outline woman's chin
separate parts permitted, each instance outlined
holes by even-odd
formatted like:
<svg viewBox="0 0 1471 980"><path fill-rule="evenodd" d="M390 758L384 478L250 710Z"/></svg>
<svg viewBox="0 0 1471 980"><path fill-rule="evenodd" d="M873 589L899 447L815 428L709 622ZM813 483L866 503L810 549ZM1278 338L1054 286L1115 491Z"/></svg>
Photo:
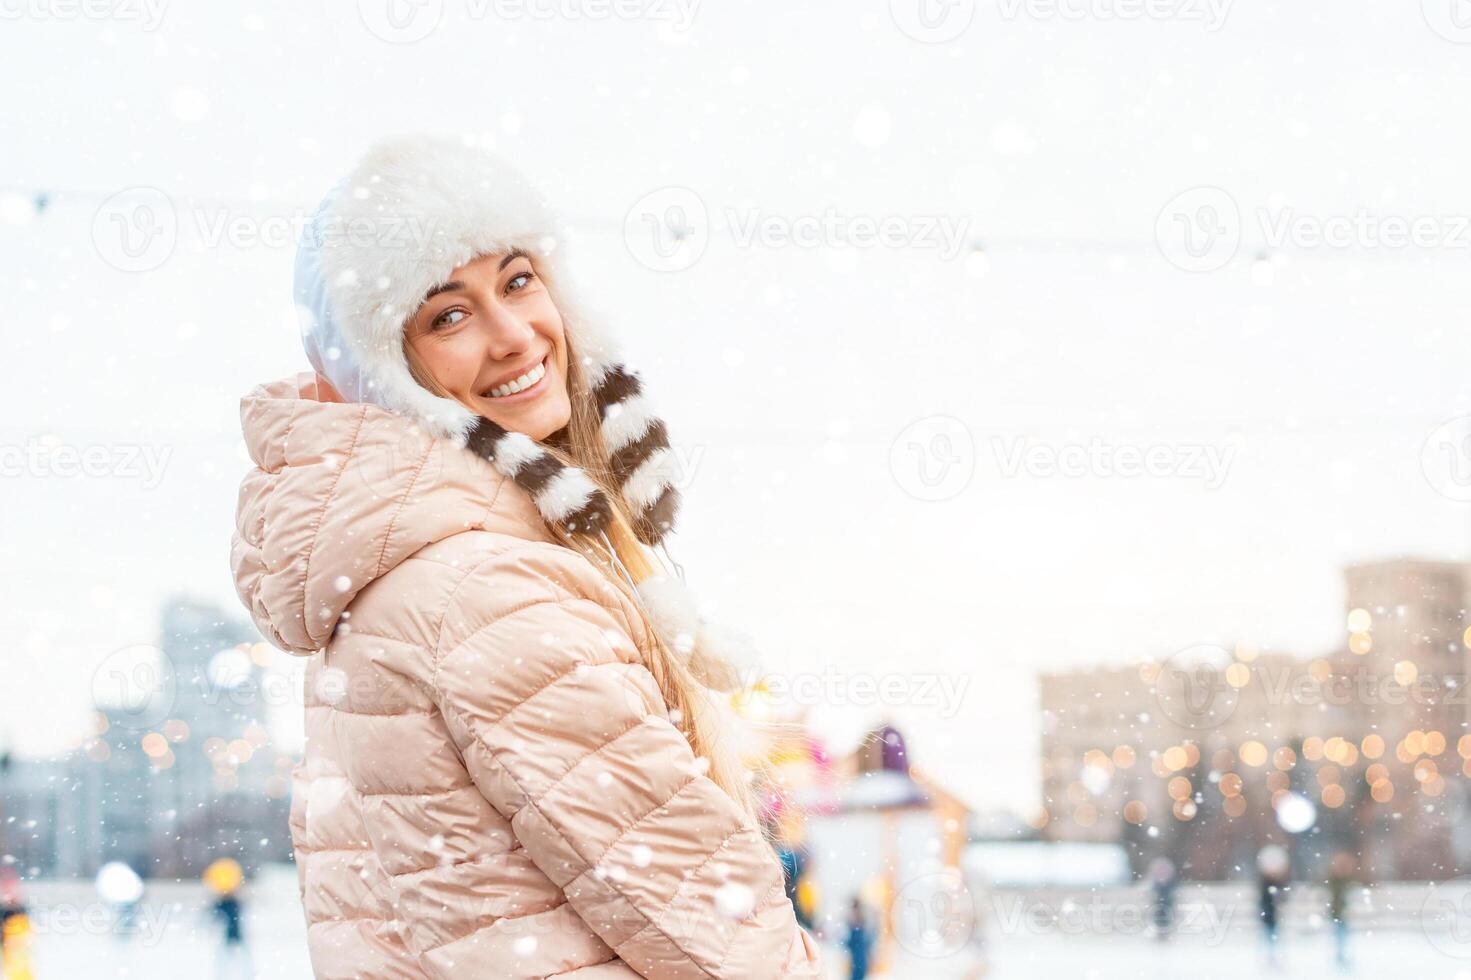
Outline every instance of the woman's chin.
<svg viewBox="0 0 1471 980"><path fill-rule="evenodd" d="M479 414L509 431L521 433L538 442L566 427L570 420L570 404L564 401L559 407L551 398L516 406L497 406L493 400L480 398L478 409Z"/></svg>

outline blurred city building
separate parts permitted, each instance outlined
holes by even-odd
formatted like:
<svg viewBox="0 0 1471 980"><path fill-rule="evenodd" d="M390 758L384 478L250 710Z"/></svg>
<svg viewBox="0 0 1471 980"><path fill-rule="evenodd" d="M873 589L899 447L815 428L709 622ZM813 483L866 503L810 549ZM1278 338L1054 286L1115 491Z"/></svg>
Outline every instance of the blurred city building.
<svg viewBox="0 0 1471 980"><path fill-rule="evenodd" d="M1216 880L1249 875L1258 849L1270 842L1289 846L1296 876L1324 877L1333 851L1343 848L1359 855L1364 875L1372 879L1444 879L1471 871L1471 735L1467 735L1468 566L1458 563L1394 560L1347 567L1344 645L1310 660L1241 643L1230 650L1203 645L1154 661L1041 676L1043 809L1033 823L1049 841L1123 843L1137 876L1158 856L1168 857L1189 879Z"/></svg>
<svg viewBox="0 0 1471 980"><path fill-rule="evenodd" d="M265 668L277 654L251 627L211 605L180 597L164 604L157 647L120 652L103 661L93 690L100 694L90 735L72 754L58 759L11 760L0 771L0 850L27 877L92 875L108 861L124 861L146 877L195 877L216 858L231 856L252 872L263 862L292 859L287 823L292 756L272 748L266 715L273 700L291 708L292 689L268 686Z"/></svg>

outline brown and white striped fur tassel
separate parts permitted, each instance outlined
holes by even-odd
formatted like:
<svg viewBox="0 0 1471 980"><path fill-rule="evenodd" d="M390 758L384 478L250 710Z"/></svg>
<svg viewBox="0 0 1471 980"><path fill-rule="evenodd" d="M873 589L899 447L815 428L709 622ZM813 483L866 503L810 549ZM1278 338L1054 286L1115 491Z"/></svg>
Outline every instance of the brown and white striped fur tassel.
<svg viewBox="0 0 1471 980"><path fill-rule="evenodd" d="M488 461L503 475L513 480L530 494L544 520L572 532L599 534L609 523L611 512L606 496L581 468L565 465L525 434L508 431L495 422L481 417L471 431L465 447Z"/></svg>
<svg viewBox="0 0 1471 980"><path fill-rule="evenodd" d="M679 505L679 494L670 481L674 461L665 423L657 417L643 395L641 381L635 372L620 363L604 364L594 362L589 365L589 380L601 418L601 432L609 454L609 465L629 510L635 533L647 544L656 546L672 528Z"/></svg>

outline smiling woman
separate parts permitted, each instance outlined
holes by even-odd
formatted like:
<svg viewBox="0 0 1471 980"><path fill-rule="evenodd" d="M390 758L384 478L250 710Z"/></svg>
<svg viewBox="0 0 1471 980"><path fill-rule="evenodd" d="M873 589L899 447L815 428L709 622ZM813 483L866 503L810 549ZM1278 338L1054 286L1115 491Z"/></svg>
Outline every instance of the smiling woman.
<svg viewBox="0 0 1471 980"><path fill-rule="evenodd" d="M241 403L253 468L243 482L231 557L239 594L265 636L307 659L306 757L294 773L291 823L314 967L319 976L821 977L817 947L796 921L743 758L730 697L742 680L652 550L671 529L678 498L668 480L668 433L643 399L642 385L579 309L551 244L562 237L521 177L495 158L450 141L414 137L380 143L324 203L298 258L297 294L313 373L256 388ZM321 233L334 222L408 220L434 230L433 246L407 250Z"/></svg>
<svg viewBox="0 0 1471 980"><path fill-rule="evenodd" d="M416 379L423 387L450 397L505 428L541 440L567 425L571 414L567 377L567 347L561 314L525 251L517 250L504 255L481 256L454 270L449 281L430 290L423 305L410 319L405 332L405 352Z"/></svg>

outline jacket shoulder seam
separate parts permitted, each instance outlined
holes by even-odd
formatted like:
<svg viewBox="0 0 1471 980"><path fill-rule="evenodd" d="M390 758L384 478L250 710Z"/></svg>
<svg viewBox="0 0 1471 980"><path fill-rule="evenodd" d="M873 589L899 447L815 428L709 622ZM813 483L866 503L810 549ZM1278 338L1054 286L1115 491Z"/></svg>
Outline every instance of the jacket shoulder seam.
<svg viewBox="0 0 1471 980"><path fill-rule="evenodd" d="M354 429L352 439L342 466L338 470L317 514L312 526L311 541L304 563L301 581L302 609L306 609L306 590L310 581L310 567L319 540L322 521L329 506L336 497L338 488L343 474L348 467L347 460L356 449L366 415L365 409L359 409L357 423ZM310 632L307 622L308 618L304 614L302 626L310 641ZM289 437L290 428L285 435Z"/></svg>
<svg viewBox="0 0 1471 980"><path fill-rule="evenodd" d="M425 449L404 492L399 499L392 516L384 533L383 540L371 579L375 579L381 574L389 543L398 521L407 502L417 484L433 448L431 443Z"/></svg>

